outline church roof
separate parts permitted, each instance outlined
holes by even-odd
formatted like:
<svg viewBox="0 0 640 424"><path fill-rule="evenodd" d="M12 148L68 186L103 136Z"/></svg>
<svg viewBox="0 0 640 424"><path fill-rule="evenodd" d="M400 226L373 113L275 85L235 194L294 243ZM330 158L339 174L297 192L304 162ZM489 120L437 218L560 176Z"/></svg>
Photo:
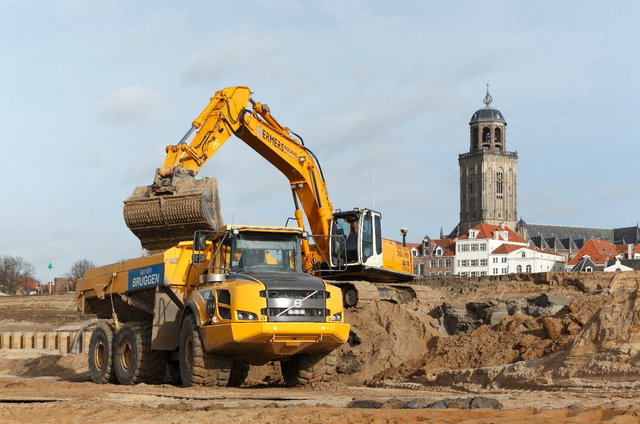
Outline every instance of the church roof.
<svg viewBox="0 0 640 424"><path fill-rule="evenodd" d="M489 93L488 84L487 86L487 92L483 100L485 107L478 110L473 114L469 123L470 124L481 122L500 122L506 124L504 117L500 111L490 106L492 101L492 97Z"/></svg>

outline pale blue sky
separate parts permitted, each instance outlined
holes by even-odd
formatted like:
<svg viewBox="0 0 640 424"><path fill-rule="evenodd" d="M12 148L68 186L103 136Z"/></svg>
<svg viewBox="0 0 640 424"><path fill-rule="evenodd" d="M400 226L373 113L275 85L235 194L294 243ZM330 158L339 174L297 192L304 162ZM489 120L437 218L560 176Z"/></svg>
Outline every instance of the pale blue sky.
<svg viewBox="0 0 640 424"><path fill-rule="evenodd" d="M637 119L640 93L638 52L640 7L638 2L543 1L533 2L499 1L343 1L247 0L242 2L208 1L13 1L0 3L0 135L5 183L0 195L0 255L22 256L38 268L38 278L46 281L48 261L54 262L54 275L61 276L81 257L101 265L140 254L139 244L122 220L122 202L136 185L147 185L164 157L164 145L176 143L216 90L233 85L249 85L256 99L269 104L276 118L302 136L321 161L335 208L371 207L383 212L384 236L399 238L399 227L409 227L409 241L451 230L458 222L459 200L457 155L468 150L468 120L483 103L485 77L490 76L493 105L507 117L507 149L519 152L518 212L527 222L563 225L614 227L635 225L639 218ZM226 223L283 224L292 213L291 195L285 178L239 140L230 140L200 173L217 177Z"/></svg>

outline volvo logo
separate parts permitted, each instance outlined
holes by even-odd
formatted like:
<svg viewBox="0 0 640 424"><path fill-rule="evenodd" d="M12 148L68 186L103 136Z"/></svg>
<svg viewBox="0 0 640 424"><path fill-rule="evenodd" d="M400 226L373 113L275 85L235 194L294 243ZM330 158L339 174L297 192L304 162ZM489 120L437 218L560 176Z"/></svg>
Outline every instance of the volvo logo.
<svg viewBox="0 0 640 424"><path fill-rule="evenodd" d="M293 302L293 306L296 308L300 308L302 306L303 302L301 299L295 299Z"/></svg>

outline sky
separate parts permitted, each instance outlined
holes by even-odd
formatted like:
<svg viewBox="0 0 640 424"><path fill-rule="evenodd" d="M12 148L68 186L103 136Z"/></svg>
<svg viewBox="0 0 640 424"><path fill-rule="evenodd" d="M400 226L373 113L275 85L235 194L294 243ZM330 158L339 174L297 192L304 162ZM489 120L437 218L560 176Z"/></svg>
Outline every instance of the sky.
<svg viewBox="0 0 640 424"><path fill-rule="evenodd" d="M640 3L631 1L464 1L254 0L236 1L12 0L0 2L0 141L4 184L0 193L0 255L20 256L34 265L39 280L48 281L48 263L53 263L53 277L64 276L74 262L85 257L99 266L144 254L137 240L124 224L121 202L138 186L151 184L155 169L164 163L164 146L177 143L217 89L243 84L252 88L254 99L269 105L275 118L302 136L322 165L333 206L342 210L365 206L383 212L383 236L400 240L400 228L408 227L410 243L454 229L459 216L458 155L469 150L469 118L482 106L488 77L493 104L507 119L506 149L518 152L518 215L530 223L614 228L635 225L640 218L638 118L640 111L640 57L635 46L640 38ZM281 226L294 213L288 182L275 168L237 139L230 139L198 174L217 178L225 223Z"/></svg>

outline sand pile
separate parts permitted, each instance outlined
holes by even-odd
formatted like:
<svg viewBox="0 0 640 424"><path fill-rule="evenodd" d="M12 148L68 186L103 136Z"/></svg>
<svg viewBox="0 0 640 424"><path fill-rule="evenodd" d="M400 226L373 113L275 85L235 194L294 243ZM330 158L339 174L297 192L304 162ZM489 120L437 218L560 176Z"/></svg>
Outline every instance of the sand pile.
<svg viewBox="0 0 640 424"><path fill-rule="evenodd" d="M90 381L86 356L80 355L76 355L60 356L58 352L54 350L19 349L2 349L0 352L0 376L43 377L41 376L57 377L69 381Z"/></svg>
<svg viewBox="0 0 640 424"><path fill-rule="evenodd" d="M604 306L588 321L564 356L559 359L559 365L549 364L552 369L551 374L555 377L575 377L582 378L609 379L619 381L635 381L640 379L640 308L639 289L622 293L625 295L622 301L614 302Z"/></svg>
<svg viewBox="0 0 640 424"><path fill-rule="evenodd" d="M397 304L383 301L370 304L363 308L348 312L346 316L347 320L352 326L352 334L348 343L338 350L339 359L338 374L339 381L350 384L361 384L372 379L388 370L413 370L420 362L426 351L428 341L439 334L434 327L436 322L415 304Z"/></svg>

